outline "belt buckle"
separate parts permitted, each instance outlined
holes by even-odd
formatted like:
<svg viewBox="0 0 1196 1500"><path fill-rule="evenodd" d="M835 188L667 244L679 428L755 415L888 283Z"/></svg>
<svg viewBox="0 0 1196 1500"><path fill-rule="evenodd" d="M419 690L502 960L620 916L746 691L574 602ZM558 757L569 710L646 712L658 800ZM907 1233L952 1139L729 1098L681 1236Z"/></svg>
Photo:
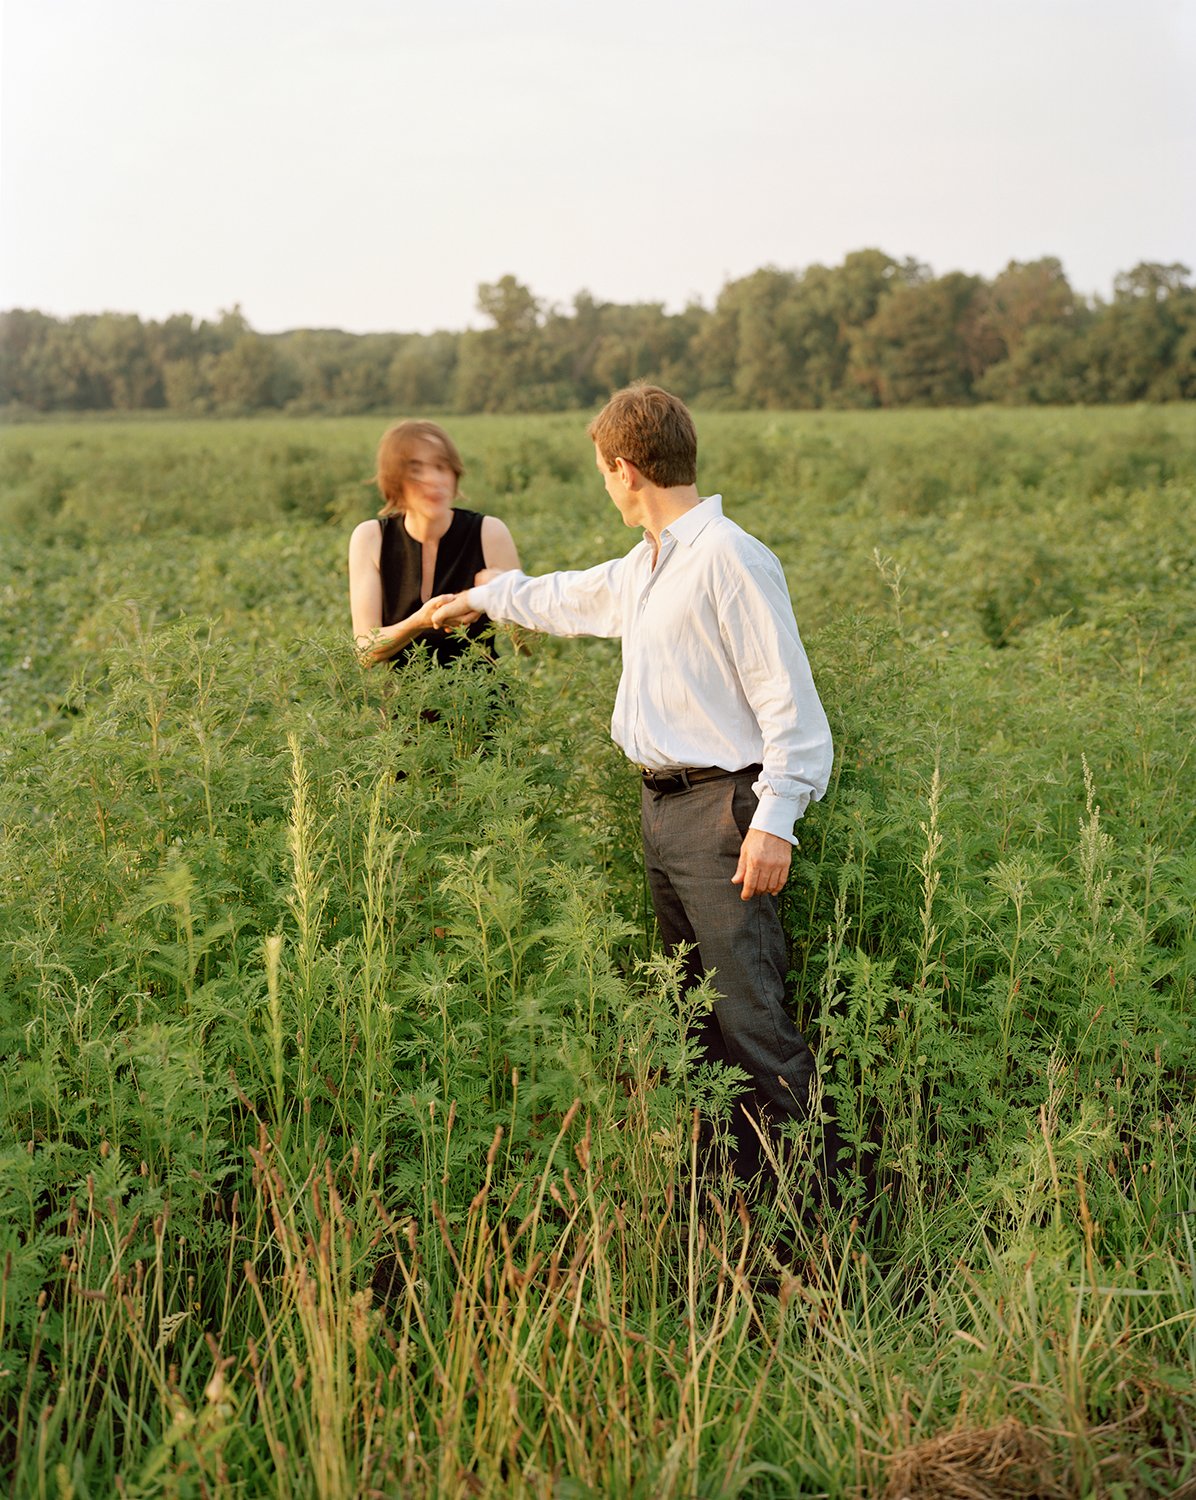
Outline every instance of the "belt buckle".
<svg viewBox="0 0 1196 1500"><path fill-rule="evenodd" d="M681 791L687 791L692 788L687 769L682 768L672 773L665 773L642 768L643 781L650 790L659 795L669 795Z"/></svg>

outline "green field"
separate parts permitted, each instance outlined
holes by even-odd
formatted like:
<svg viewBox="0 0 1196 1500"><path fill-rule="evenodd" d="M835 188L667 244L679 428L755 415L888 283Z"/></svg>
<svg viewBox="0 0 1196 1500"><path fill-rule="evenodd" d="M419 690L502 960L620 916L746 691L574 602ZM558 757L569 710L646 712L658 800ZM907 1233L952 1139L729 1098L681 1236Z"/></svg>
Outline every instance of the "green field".
<svg viewBox="0 0 1196 1500"><path fill-rule="evenodd" d="M780 555L838 748L831 791L806 817L785 905L797 1013L847 1137L843 1214L802 1212L810 1140L799 1138L773 1212L742 1223L730 1198L700 1215L688 1201L693 1108L725 1102L733 1081L696 1065L684 1037L694 1007L655 949L639 871L636 778L606 737L619 659L611 642L541 640L502 649L503 712L495 726L485 673L359 670L348 639L346 538L374 505L367 481L382 421L62 422L10 427L0 445L0 1252L0 1455L16 1496L773 1496L1172 1496L1196 1486L1196 1176L1193 1150L1196 971L1196 407L699 416L700 484ZM529 572L590 564L632 544L597 480L582 416L454 419L471 503L508 521ZM798 1245L793 1274L763 1274L778 1232ZM385 1305L371 1282L380 1263L393 1274Z"/></svg>

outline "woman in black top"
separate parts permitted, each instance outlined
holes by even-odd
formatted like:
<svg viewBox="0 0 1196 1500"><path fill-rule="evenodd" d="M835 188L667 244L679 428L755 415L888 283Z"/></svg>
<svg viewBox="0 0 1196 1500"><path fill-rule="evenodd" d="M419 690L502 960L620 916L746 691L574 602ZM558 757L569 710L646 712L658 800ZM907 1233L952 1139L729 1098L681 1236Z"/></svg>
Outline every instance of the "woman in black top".
<svg viewBox="0 0 1196 1500"><path fill-rule="evenodd" d="M405 421L388 430L379 444L375 479L383 501L378 520L363 521L352 533L349 551L350 598L353 628L361 660L366 666L385 661L398 664L414 642L423 641L442 665L469 650L469 641L487 629L485 616L463 630L436 630L430 622L435 608L488 575L519 566L519 558L509 530L500 519L453 506L463 468L456 446L439 425L423 421Z"/></svg>

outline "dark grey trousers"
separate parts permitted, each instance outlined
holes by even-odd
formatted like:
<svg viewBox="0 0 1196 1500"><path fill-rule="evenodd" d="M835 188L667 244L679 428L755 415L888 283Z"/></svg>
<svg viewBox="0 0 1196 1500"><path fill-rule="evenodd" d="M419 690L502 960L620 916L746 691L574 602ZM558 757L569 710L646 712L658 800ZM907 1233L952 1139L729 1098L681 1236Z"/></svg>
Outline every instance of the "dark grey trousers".
<svg viewBox="0 0 1196 1500"><path fill-rule="evenodd" d="M733 1168L745 1182L754 1178L761 1167L759 1138L749 1119L754 1118L766 1132L805 1113L814 1066L810 1050L784 1008L788 952L774 898L761 894L745 902L731 880L757 800L751 788L755 773L746 772L697 784L688 790L664 795L643 788L641 818L647 878L665 949L672 953L680 943L695 945L687 960L688 983L714 971L712 982L720 997L698 1026L698 1038L708 1059L735 1064L749 1075L752 1085L739 1099L732 1128Z"/></svg>

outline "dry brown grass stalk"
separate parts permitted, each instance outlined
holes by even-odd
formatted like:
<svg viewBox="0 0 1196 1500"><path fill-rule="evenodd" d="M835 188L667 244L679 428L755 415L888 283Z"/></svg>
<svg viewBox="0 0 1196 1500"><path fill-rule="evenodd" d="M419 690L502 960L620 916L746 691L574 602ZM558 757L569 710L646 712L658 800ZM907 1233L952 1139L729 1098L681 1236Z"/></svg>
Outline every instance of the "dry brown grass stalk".
<svg viewBox="0 0 1196 1500"><path fill-rule="evenodd" d="M1011 1417L994 1427L967 1428L930 1437L899 1452L890 1459L883 1500L1057 1500L1069 1493L1052 1474L1052 1454L1048 1443L1038 1431Z"/></svg>

